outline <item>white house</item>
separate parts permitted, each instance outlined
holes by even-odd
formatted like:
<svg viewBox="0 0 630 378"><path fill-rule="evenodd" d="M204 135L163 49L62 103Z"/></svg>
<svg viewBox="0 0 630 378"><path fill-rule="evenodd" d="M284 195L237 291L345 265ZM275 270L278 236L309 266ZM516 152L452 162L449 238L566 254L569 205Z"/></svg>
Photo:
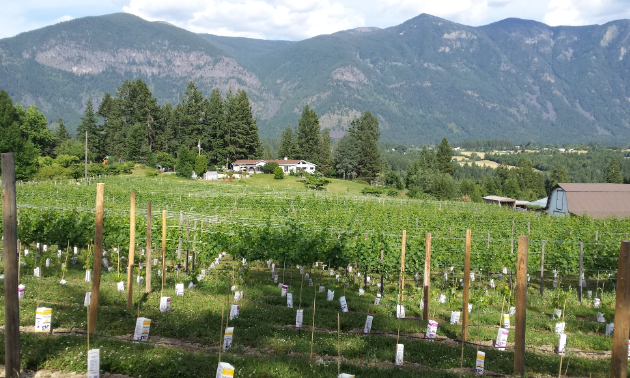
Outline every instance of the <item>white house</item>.
<svg viewBox="0 0 630 378"><path fill-rule="evenodd" d="M308 173L314 173L317 165L304 160L290 160L286 158L282 160L251 160L247 159L237 160L232 163L233 169L235 171L254 173L262 173L262 167L268 163L277 163L283 170L285 174L289 174L291 171L296 172L297 169L301 169Z"/></svg>

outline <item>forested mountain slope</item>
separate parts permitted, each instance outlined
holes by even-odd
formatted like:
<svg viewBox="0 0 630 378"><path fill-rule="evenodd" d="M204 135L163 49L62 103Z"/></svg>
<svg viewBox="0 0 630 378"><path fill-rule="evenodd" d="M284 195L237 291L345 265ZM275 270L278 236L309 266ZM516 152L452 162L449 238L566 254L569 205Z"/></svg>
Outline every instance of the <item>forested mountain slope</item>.
<svg viewBox="0 0 630 378"><path fill-rule="evenodd" d="M257 40L194 34L165 23L149 22L128 14L115 14L70 21L0 40L0 86L23 105L37 104L53 122L60 116L74 126L89 96L97 103L106 91L113 91L126 78L143 77L160 102L175 102L189 80L194 80L205 93L218 86L224 93L230 88L247 90L262 137L277 137L288 123L295 125L302 108L308 103L321 118L319 123L337 135L365 110L370 110L379 119L383 140L417 144L437 141L446 136L450 140L502 138L518 141L627 143L630 139L630 20L621 20L598 26L552 27L533 21L509 19L481 27L469 27L424 14L397 26L385 29L362 28L319 36L298 42Z"/></svg>

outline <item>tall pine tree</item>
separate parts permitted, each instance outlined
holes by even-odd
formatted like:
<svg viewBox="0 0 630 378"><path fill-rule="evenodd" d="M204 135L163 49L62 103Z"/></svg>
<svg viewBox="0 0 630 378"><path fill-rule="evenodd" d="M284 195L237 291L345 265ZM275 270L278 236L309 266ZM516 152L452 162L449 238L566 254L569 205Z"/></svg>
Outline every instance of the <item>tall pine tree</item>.
<svg viewBox="0 0 630 378"><path fill-rule="evenodd" d="M105 154L102 148L102 137L101 128L98 124L98 119L96 114L94 111L91 99L88 99L84 115L81 119L81 123L77 129L77 139L81 142L85 143L86 134L87 132L87 137L88 159L92 161L99 161L104 158Z"/></svg>
<svg viewBox="0 0 630 378"><path fill-rule="evenodd" d="M285 156L289 159L294 159L296 156L296 149L293 130L291 126L287 124L287 128L282 133L278 148L277 155L278 159L284 159Z"/></svg>
<svg viewBox="0 0 630 378"><path fill-rule="evenodd" d="M332 166L333 164L331 150L331 139L329 131L327 128L324 128L321 138L320 154L319 159L319 165L317 168L321 173L325 173L333 168Z"/></svg>
<svg viewBox="0 0 630 378"><path fill-rule="evenodd" d="M454 175L456 168L452 161L452 151L449 145L447 138L443 138L442 143L438 146L437 155L438 168L440 172L452 175Z"/></svg>
<svg viewBox="0 0 630 378"><path fill-rule="evenodd" d="M321 148L320 128L318 115L307 105L306 105L298 122L297 133L297 145L298 149L296 158L305 160L315 164L319 165L319 159Z"/></svg>
<svg viewBox="0 0 630 378"><path fill-rule="evenodd" d="M218 89L215 88L206 104L205 114L209 130L209 138L201 145L209 152L210 164L216 166L220 166L225 164L227 151L227 142L226 117L223 99Z"/></svg>
<svg viewBox="0 0 630 378"><path fill-rule="evenodd" d="M360 176L369 179L376 178L381 168L381 164L380 151L376 142L380 137L380 133L378 120L369 111L365 111L361 117L351 123L350 133L353 134L359 145L360 154L358 166L358 172Z"/></svg>

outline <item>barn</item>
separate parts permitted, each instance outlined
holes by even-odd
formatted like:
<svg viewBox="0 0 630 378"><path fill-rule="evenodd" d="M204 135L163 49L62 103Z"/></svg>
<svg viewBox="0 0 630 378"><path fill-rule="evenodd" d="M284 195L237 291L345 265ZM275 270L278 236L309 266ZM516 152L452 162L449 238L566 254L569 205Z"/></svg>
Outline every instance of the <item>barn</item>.
<svg viewBox="0 0 630 378"><path fill-rule="evenodd" d="M581 216L585 214L593 218L599 219L608 217L625 218L630 216L630 185L606 183L560 183L553 187L548 198L546 207L543 210L551 216L561 216L572 215Z"/></svg>

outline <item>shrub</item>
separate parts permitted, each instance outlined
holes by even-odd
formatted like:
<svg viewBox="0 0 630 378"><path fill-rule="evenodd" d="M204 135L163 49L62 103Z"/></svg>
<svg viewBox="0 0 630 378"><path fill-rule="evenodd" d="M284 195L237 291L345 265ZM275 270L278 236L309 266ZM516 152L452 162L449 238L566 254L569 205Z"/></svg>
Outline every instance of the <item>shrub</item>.
<svg viewBox="0 0 630 378"><path fill-rule="evenodd" d="M329 178L336 177L337 177L337 171L336 171L333 169L327 169L324 174L327 177L331 177Z"/></svg>
<svg viewBox="0 0 630 378"><path fill-rule="evenodd" d="M279 166L277 166L274 170L274 179L284 179L284 173L283 169Z"/></svg>
<svg viewBox="0 0 630 378"><path fill-rule="evenodd" d="M393 189L390 189L385 193L390 197L396 197L400 194L399 193L397 190Z"/></svg>
<svg viewBox="0 0 630 378"><path fill-rule="evenodd" d="M367 186L362 189L361 193L365 195L373 195L378 197L379 196L384 193L384 189L382 188L371 186Z"/></svg>
<svg viewBox="0 0 630 378"><path fill-rule="evenodd" d="M160 173L159 170L155 169L147 169L146 173L146 177L157 177L159 174Z"/></svg>
<svg viewBox="0 0 630 378"><path fill-rule="evenodd" d="M262 166L262 172L266 174L270 174L275 173L275 169L280 166L277 164L279 163L272 162L270 163L266 163L266 164Z"/></svg>

